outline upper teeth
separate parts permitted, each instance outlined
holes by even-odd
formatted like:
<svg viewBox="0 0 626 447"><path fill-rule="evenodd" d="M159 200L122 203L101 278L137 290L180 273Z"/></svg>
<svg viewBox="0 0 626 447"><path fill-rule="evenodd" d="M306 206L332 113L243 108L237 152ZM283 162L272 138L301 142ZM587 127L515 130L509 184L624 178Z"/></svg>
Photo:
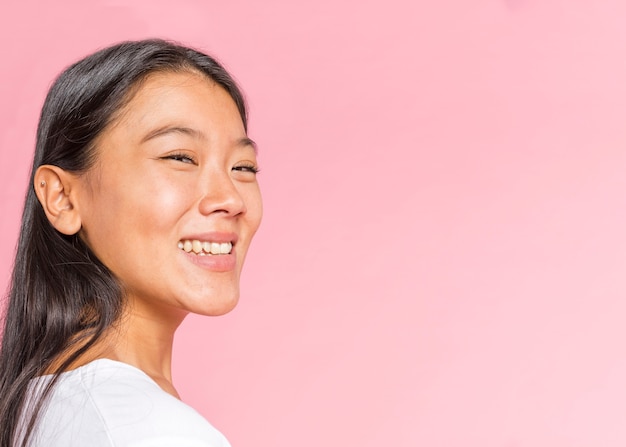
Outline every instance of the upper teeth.
<svg viewBox="0 0 626 447"><path fill-rule="evenodd" d="M204 242L197 240L183 240L178 242L178 248L183 250L188 253L193 252L199 255L204 255L211 254L209 255L229 254L232 249L232 243L230 242L221 243L211 242Z"/></svg>

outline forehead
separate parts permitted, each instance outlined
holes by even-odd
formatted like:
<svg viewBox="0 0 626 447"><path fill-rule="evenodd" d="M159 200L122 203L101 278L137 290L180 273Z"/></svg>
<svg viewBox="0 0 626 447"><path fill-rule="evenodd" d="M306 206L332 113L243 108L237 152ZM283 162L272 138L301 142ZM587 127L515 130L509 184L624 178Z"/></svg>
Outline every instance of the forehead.
<svg viewBox="0 0 626 447"><path fill-rule="evenodd" d="M245 134L245 131L239 110L229 93L220 85L205 75L194 71L182 72L161 72L150 74L135 87L111 123L110 130L120 127L135 131L142 131L147 127L169 125L187 125L191 127L209 131L213 128L226 126Z"/></svg>

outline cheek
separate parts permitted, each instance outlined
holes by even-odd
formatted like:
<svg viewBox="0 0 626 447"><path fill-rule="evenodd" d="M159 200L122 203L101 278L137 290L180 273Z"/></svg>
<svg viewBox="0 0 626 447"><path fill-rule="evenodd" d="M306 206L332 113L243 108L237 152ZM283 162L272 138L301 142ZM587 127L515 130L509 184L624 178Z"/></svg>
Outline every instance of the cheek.
<svg viewBox="0 0 626 447"><path fill-rule="evenodd" d="M173 230L185 207L185 188L177 187L165 178L151 178L147 176L136 175L132 177L111 176L112 181L100 183L98 190L101 192L92 196L88 202L88 211L84 220L84 234L87 242L97 255L112 259L121 250L141 246L153 241L157 235Z"/></svg>
<svg viewBox="0 0 626 447"><path fill-rule="evenodd" d="M135 196L134 200L138 209L141 209L146 214L153 215L155 220L166 220L169 218L176 218L181 211L185 207L186 199L189 195L189 188L185 194L185 188L162 179L156 184L145 186L141 192Z"/></svg>
<svg viewBox="0 0 626 447"><path fill-rule="evenodd" d="M242 193L246 205L248 220L254 233L259 226L262 218L263 211L262 198L258 184L253 187L248 189Z"/></svg>
<svg viewBox="0 0 626 447"><path fill-rule="evenodd" d="M158 165L151 169L145 168L139 172L127 173L125 183L121 188L123 196L121 199L128 204L148 210L164 210L175 207L184 202L184 196L191 192L192 182L182 176L173 175L161 170Z"/></svg>

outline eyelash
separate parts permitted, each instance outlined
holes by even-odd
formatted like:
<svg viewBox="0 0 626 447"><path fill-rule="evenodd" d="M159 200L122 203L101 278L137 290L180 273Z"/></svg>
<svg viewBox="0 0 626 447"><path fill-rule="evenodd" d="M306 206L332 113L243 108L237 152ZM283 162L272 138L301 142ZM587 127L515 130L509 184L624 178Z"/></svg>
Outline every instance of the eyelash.
<svg viewBox="0 0 626 447"><path fill-rule="evenodd" d="M162 158L167 159L169 159L186 163L196 164L196 163L195 159L187 154L183 153L174 153Z"/></svg>
<svg viewBox="0 0 626 447"><path fill-rule="evenodd" d="M257 174L260 170L255 166L251 164L247 164L245 165L241 165L233 167L232 169L236 171L245 172L249 172L255 174Z"/></svg>

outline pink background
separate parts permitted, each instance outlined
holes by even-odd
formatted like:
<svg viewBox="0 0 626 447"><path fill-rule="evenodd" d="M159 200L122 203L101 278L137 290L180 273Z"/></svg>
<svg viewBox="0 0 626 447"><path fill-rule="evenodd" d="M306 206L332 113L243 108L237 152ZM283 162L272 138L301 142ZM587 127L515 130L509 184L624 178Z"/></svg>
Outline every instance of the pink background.
<svg viewBox="0 0 626 447"><path fill-rule="evenodd" d="M236 76L250 99L251 137L259 142L266 215L247 263L240 306L228 316L213 319L190 317L178 332L174 373L181 395L227 435L234 446L312 447L325 446L478 446L485 447L626 446L626 135L626 6L618 0L508 0L236 1L70 0L5 2L0 13L0 288L6 289L39 111L48 84L64 66L95 49L120 40L157 36L179 40L217 55Z"/></svg>

